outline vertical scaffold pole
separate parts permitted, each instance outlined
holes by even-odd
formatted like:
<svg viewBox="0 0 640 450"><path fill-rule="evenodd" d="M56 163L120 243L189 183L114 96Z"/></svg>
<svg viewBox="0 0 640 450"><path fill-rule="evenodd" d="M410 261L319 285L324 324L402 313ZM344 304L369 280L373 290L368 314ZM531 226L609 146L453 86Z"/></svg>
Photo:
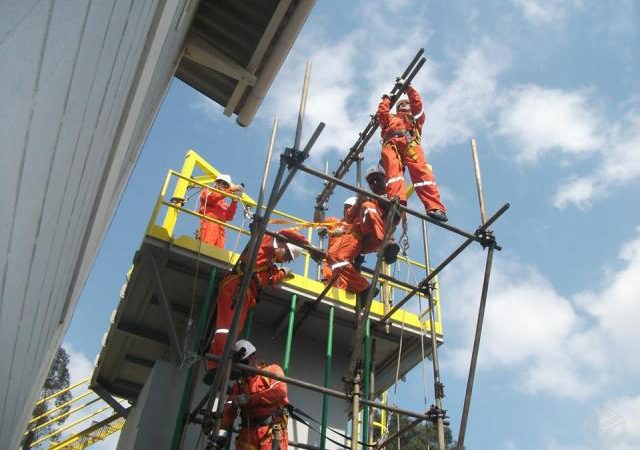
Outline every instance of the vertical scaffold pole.
<svg viewBox="0 0 640 450"><path fill-rule="evenodd" d="M488 244L488 250L486 262L481 296L477 320L471 359L466 389L464 403L457 444L457 450L462 450L464 447L464 442L474 382L484 317L492 264L493 255L495 247L494 242ZM486 214L483 190L476 144L475 139L472 139L471 144L472 155L474 166L480 211L483 225L486 223Z"/></svg>
<svg viewBox="0 0 640 450"><path fill-rule="evenodd" d="M369 399L369 396L371 384L371 361L372 355L370 325L370 319L367 319L365 327L364 346L363 373L363 385L362 394L365 399ZM370 408L367 404L363 406L362 433L362 440L366 443L368 443L369 435L369 418Z"/></svg>
<svg viewBox="0 0 640 450"><path fill-rule="evenodd" d="M288 373L291 353L295 317L297 298L297 294L292 294L291 299L289 315L287 334L285 345L285 349L283 369L285 375Z"/></svg>
<svg viewBox="0 0 640 450"><path fill-rule="evenodd" d="M273 124L272 131L270 139L267 153L267 157L265 161L265 166L263 171L263 175L261 183L261 187L257 203L256 214L261 214L261 210L264 197L264 193L266 189L266 184L268 176L274 146L275 142L276 133L278 125L278 120L279 119L275 118Z"/></svg>
<svg viewBox="0 0 640 450"><path fill-rule="evenodd" d="M429 308L430 334L432 357L432 361L434 381L434 387L435 401L438 411L442 411L443 407L444 387L441 381L440 376L439 360L438 356L437 339L435 314L435 306L432 293L429 291L427 297ZM426 222L422 221L423 245L426 270L426 275L429 276L430 272L430 261L428 237L427 226ZM445 450L444 424L443 417L439 416L437 419L436 426L439 450Z"/></svg>
<svg viewBox="0 0 640 450"><path fill-rule="evenodd" d="M281 157L280 166L274 181L270 196L263 216L257 214L252 224L252 234L246 248L247 256L245 262L245 272L239 287L234 295L234 302L241 304L244 300L255 266L260 243L265 233L269 218L277 203L297 172L297 166L289 167L289 173L284 178L284 173L287 166L287 150ZM222 413L227 394L226 389L229 379L231 367L230 360L231 348L234 343L240 317L241 307L235 307L227 340L224 347L210 392L206 410L214 419L214 426L209 434L209 438L218 434L221 426ZM311 136L304 149L297 153L295 157L302 161L307 158L310 151L326 125L321 122ZM308 91L308 73L305 77L305 85L302 91ZM303 92L304 101L301 102L301 111L303 111L307 93ZM262 205L257 205L257 210L259 213ZM306 72L310 70L309 64ZM301 118L299 118L301 128Z"/></svg>
<svg viewBox="0 0 640 450"><path fill-rule="evenodd" d="M330 384L332 368L333 338L333 333L335 308L332 304L329 308L329 316L327 336L327 342L325 358L325 363L324 380L323 387L328 388ZM323 393L322 415L320 449L325 450L326 448L326 439L329 408L329 396Z"/></svg>
<svg viewBox="0 0 640 450"><path fill-rule="evenodd" d="M352 419L351 442L351 450L358 450L359 423L360 397L360 376L358 372L354 378L353 382L352 403Z"/></svg>
<svg viewBox="0 0 640 450"><path fill-rule="evenodd" d="M484 198L483 188L478 155L476 141L472 138L471 143L472 159L473 159L476 182L476 185L478 196L482 224L486 223L487 218L486 213Z"/></svg>
<svg viewBox="0 0 640 450"><path fill-rule="evenodd" d="M295 137L294 142L294 149L299 151L305 111L308 93L308 89L311 70L311 62L306 63L303 85L303 89L299 109L298 118Z"/></svg>

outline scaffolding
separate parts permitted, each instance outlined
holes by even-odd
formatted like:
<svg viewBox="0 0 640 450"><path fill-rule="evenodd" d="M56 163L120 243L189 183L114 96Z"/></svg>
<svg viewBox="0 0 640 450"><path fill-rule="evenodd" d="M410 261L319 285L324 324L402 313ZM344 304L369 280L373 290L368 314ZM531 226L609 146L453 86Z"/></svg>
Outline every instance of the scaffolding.
<svg viewBox="0 0 640 450"><path fill-rule="evenodd" d="M251 234L246 247L242 281L233 298L237 305L243 301L254 269L259 246L265 234L273 234L266 229L272 213L296 174L303 172L325 181L325 188L317 199L316 208L324 208L336 185L374 200L388 207L384 236L371 277L371 287L356 314L357 319L352 341L352 352L349 362L343 391L334 389L286 376L282 376L232 361L232 348L237 334L241 308L235 307L231 327L221 357L206 354L205 359L216 359L218 363L215 379L208 393L190 415L190 420L201 424L208 439L207 449L216 447L215 439L220 429L231 369L236 368L249 373L262 375L323 394L344 399L351 402L351 450L357 450L362 445L370 445L359 441L359 435L368 440L367 421L363 420L363 430L360 434L358 419L361 409L366 418L369 406L415 419L409 425L375 444L375 448L382 448L393 439L424 421L429 421L437 427L439 450L444 450L444 426L447 420L446 411L443 407L444 387L440 379L435 330L433 291L435 277L452 261L474 242L487 249L486 264L465 399L457 444L458 450L463 448L473 385L494 251L501 249L489 227L510 207L506 203L488 218L486 214L476 144L472 140L472 150L481 215L481 225L472 233L445 223L439 222L392 199L376 195L341 180L352 164L356 162L359 181L361 154L364 147L377 128L377 122L374 117L359 137L357 142L332 176L304 165L312 148L325 126L321 121L306 144L301 150L301 134L309 82L310 66L306 67L304 81L293 148L286 148L280 157L280 162L267 202L263 206L269 163L272 153L276 122L269 147L259 197L250 227ZM370 329L387 326L391 317L416 294L427 297L431 337L435 403L427 412L413 412L368 399L370 364ZM423 279L409 290L404 298L378 319L372 319L371 311L375 285L382 279L402 286L407 284L383 273L383 259L382 250L392 235L392 220L396 213L403 213L419 219L422 223L426 274ZM428 247L427 222L463 237L464 241L434 269L430 268ZM392 106L425 61L421 49L394 87L391 96ZM293 295L288 324L288 344L294 332L296 299ZM291 241L319 258L325 255L321 249ZM331 361L331 346L327 346L325 372ZM321 448L325 446L326 428L322 429ZM309 445L290 443L300 448L314 448ZM288 241L285 237L278 235L278 239ZM285 355L285 370L289 364ZM329 335L332 330L330 320Z"/></svg>

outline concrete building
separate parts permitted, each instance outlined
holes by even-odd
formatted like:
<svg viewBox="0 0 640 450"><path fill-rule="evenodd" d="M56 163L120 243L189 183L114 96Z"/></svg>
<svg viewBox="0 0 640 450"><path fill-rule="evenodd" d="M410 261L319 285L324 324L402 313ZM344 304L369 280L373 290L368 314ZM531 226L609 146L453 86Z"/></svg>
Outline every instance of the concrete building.
<svg viewBox="0 0 640 450"><path fill-rule="evenodd" d="M0 449L15 449L55 351L62 339L99 246L139 152L172 77L177 76L225 107L225 115L236 114L239 125L248 126L312 7L315 0L201 0L7 0L0 5L0 181L0 405Z"/></svg>

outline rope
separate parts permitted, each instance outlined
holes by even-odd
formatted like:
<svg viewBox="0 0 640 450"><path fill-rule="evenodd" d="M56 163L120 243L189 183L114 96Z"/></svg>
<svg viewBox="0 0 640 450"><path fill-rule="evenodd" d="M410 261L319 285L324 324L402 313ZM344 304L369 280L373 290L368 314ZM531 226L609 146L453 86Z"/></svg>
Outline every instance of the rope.
<svg viewBox="0 0 640 450"><path fill-rule="evenodd" d="M322 423L298 408L288 404L290 414L293 419L303 424L317 433L320 434L322 433L307 422L303 419L305 418L317 424L322 425ZM336 430L327 427L327 431L328 430L347 440L351 440L351 437L343 433ZM326 436L326 439L335 444L343 448L349 449L350 447L340 443ZM369 444L361 441L357 441L358 444L367 447L375 447L375 444Z"/></svg>
<svg viewBox="0 0 640 450"><path fill-rule="evenodd" d="M425 343L424 345L425 334L423 322L422 320L419 320L420 324L420 332L421 330L420 338L422 361L421 367L422 365L423 388L425 409L426 411L428 408L427 389L426 366ZM408 273L410 272L413 278L414 284L418 284L417 278L410 264L406 264L408 265ZM418 301L419 311L422 311L422 295L418 293ZM432 310L428 313L432 314Z"/></svg>

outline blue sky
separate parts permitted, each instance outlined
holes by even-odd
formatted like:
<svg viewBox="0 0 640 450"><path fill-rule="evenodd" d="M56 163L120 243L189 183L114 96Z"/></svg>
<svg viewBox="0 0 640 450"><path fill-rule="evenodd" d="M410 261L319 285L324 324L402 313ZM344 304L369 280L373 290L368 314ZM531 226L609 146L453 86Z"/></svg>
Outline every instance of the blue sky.
<svg viewBox="0 0 640 450"><path fill-rule="evenodd" d="M305 60L313 64L304 136L308 136L320 120L328 125L312 152L309 164L320 169L326 160L333 169L373 113L382 93L387 92L418 48L425 47L427 62L413 84L423 93L427 118L424 134L426 154L434 169L452 223L469 230L477 228L479 217L469 147L470 137L477 138L489 213L508 201L513 206L494 229L504 251L496 255L466 443L469 449L545 450L605 448L619 450L640 448L640 364L637 355L640 332L640 218L637 194L640 183L640 38L638 31L640 6L634 1L534 0L445 2L408 0L380 2L318 2L251 128L240 128L216 105L175 79L148 138L95 263L65 340L78 359L95 357L131 259L140 242L156 196L168 169L180 167L186 149L194 148L256 196L273 117L281 119L276 148L291 145ZM440 282L446 341L440 352L447 395L445 402L457 435L484 262L482 250L473 247L444 272ZM282 204L288 212L311 218L311 204L321 183L304 175L297 177ZM416 369L398 391L404 406L422 410L421 371ZM438 262L460 242L455 236L432 229L431 238L432 262ZM417 257L421 248L417 224L412 222L411 253ZM365 151L367 163L378 159L379 145L374 138ZM334 212L346 194L339 192L332 203Z"/></svg>

